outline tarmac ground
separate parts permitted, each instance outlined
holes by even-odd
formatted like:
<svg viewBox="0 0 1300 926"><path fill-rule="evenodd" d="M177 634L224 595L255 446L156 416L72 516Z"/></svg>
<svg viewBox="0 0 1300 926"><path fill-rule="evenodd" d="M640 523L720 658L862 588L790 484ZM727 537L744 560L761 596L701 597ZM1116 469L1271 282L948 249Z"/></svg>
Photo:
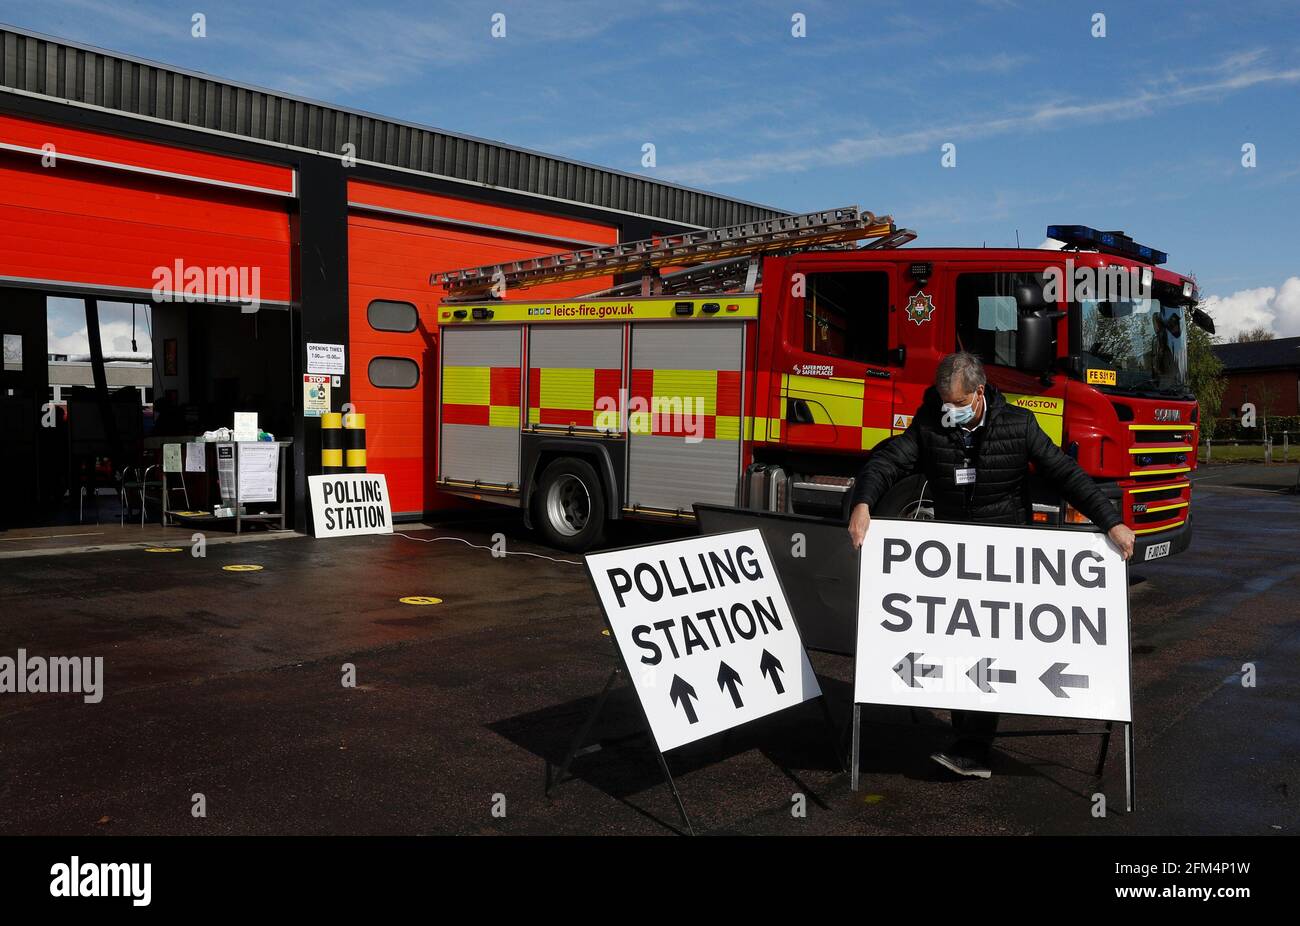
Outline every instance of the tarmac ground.
<svg viewBox="0 0 1300 926"><path fill-rule="evenodd" d="M8 559L0 567L0 654L103 656L103 699L95 704L71 694L0 694L0 834L668 834L682 828L627 685L616 688L569 780L544 795L548 763L558 763L616 662L610 640L578 557L543 548L508 514L391 535L320 541L305 538L212 545L203 557L132 549ZM988 781L955 780L927 757L949 740L945 712L864 707L863 789L851 792L818 707L811 703L669 754L678 788L699 832L766 834L1295 834L1300 822L1300 496L1287 493L1295 468L1238 467L1199 469L1194 500L1195 535L1187 553L1131 568L1137 812L1124 814L1123 747L1116 736L1101 777L1095 776L1098 736L1035 736L1001 740ZM837 727L844 726L851 703L852 663L846 657L812 654ZM608 539L615 547L682 535L666 529L626 523ZM1013 718L1003 726L1037 731L1090 725L1056 719ZM485 548L499 530L514 556L495 558ZM1107 815L1094 815L1097 792L1107 797ZM193 815L200 794L207 816Z"/></svg>

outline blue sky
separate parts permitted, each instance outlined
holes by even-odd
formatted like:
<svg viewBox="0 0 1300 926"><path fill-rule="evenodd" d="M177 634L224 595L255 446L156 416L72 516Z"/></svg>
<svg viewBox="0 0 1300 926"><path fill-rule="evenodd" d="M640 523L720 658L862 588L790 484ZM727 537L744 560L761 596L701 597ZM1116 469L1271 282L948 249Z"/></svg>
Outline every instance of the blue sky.
<svg viewBox="0 0 1300 926"><path fill-rule="evenodd" d="M967 245L1039 244L1051 222L1126 229L1135 239L1169 252L1171 268L1197 274L1223 332L1264 324L1280 335L1300 335L1300 6L1293 0L1076 2L1016 0L707 3L681 0L480 2L173 3L150 0L0 0L1 21L242 81L797 210L856 203L920 231L918 244ZM198 8L207 16L207 37L191 37L191 16ZM506 37L492 38L491 17L505 13ZM956 167L941 167L943 144L956 145ZM642 144L656 145L656 167L642 167ZM806 38L791 35L794 13L806 16ZM1242 145L1255 145L1256 167L1242 166ZM1105 13L1105 38L1092 37L1096 12Z"/></svg>

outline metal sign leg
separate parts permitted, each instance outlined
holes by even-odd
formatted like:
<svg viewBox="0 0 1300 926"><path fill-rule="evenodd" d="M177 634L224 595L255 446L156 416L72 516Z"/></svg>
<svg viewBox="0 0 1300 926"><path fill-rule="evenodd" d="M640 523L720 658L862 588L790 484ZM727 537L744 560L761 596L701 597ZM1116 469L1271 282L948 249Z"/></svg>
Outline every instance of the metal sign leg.
<svg viewBox="0 0 1300 926"><path fill-rule="evenodd" d="M680 815L689 835L694 836L695 832L675 784L665 757L661 751L656 747L656 753L661 768Z"/></svg>
<svg viewBox="0 0 1300 926"><path fill-rule="evenodd" d="M860 751L860 705L855 703L853 707L852 722L851 773L851 790L857 792L859 783Z"/></svg>
<svg viewBox="0 0 1300 926"><path fill-rule="evenodd" d="M1127 722L1124 729L1125 741L1125 767L1126 789L1126 806L1127 812L1132 813L1135 808L1135 777L1133 747L1132 724Z"/></svg>
<svg viewBox="0 0 1300 926"><path fill-rule="evenodd" d="M1109 748L1113 727L1113 721L1107 721L1105 724L1105 732L1103 733L1095 774L1098 778L1103 774Z"/></svg>

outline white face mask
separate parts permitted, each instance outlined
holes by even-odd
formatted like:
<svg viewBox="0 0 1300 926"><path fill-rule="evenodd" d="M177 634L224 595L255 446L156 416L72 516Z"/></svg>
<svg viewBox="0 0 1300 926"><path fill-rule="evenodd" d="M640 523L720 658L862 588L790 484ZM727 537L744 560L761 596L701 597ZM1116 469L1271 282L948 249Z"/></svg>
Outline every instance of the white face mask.
<svg viewBox="0 0 1300 926"><path fill-rule="evenodd" d="M974 408L980 397L978 390L969 405L963 405L947 402L942 403L942 422L945 427L957 427L970 423L975 417Z"/></svg>
<svg viewBox="0 0 1300 926"><path fill-rule="evenodd" d="M948 427L954 427L963 425L974 419L974 401L970 405L958 406L951 403L943 403L942 407L943 415L943 424Z"/></svg>

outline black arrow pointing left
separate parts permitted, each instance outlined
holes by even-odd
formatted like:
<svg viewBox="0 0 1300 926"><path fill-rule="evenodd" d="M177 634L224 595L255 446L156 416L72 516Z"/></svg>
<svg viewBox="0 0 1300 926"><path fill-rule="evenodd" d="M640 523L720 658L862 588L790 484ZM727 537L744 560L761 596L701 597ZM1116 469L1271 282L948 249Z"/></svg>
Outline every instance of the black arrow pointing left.
<svg viewBox="0 0 1300 926"><path fill-rule="evenodd" d="M1015 670L999 669L992 669L991 666L995 659L986 657L979 660L966 674L983 693L996 693L996 689L992 688L991 682L1012 684L1016 682L1017 674Z"/></svg>
<svg viewBox="0 0 1300 926"><path fill-rule="evenodd" d="M1070 698L1066 688L1085 689L1089 688L1089 677L1085 675L1068 674L1063 671L1068 667L1068 663L1053 663L1040 677L1040 680L1056 698Z"/></svg>

